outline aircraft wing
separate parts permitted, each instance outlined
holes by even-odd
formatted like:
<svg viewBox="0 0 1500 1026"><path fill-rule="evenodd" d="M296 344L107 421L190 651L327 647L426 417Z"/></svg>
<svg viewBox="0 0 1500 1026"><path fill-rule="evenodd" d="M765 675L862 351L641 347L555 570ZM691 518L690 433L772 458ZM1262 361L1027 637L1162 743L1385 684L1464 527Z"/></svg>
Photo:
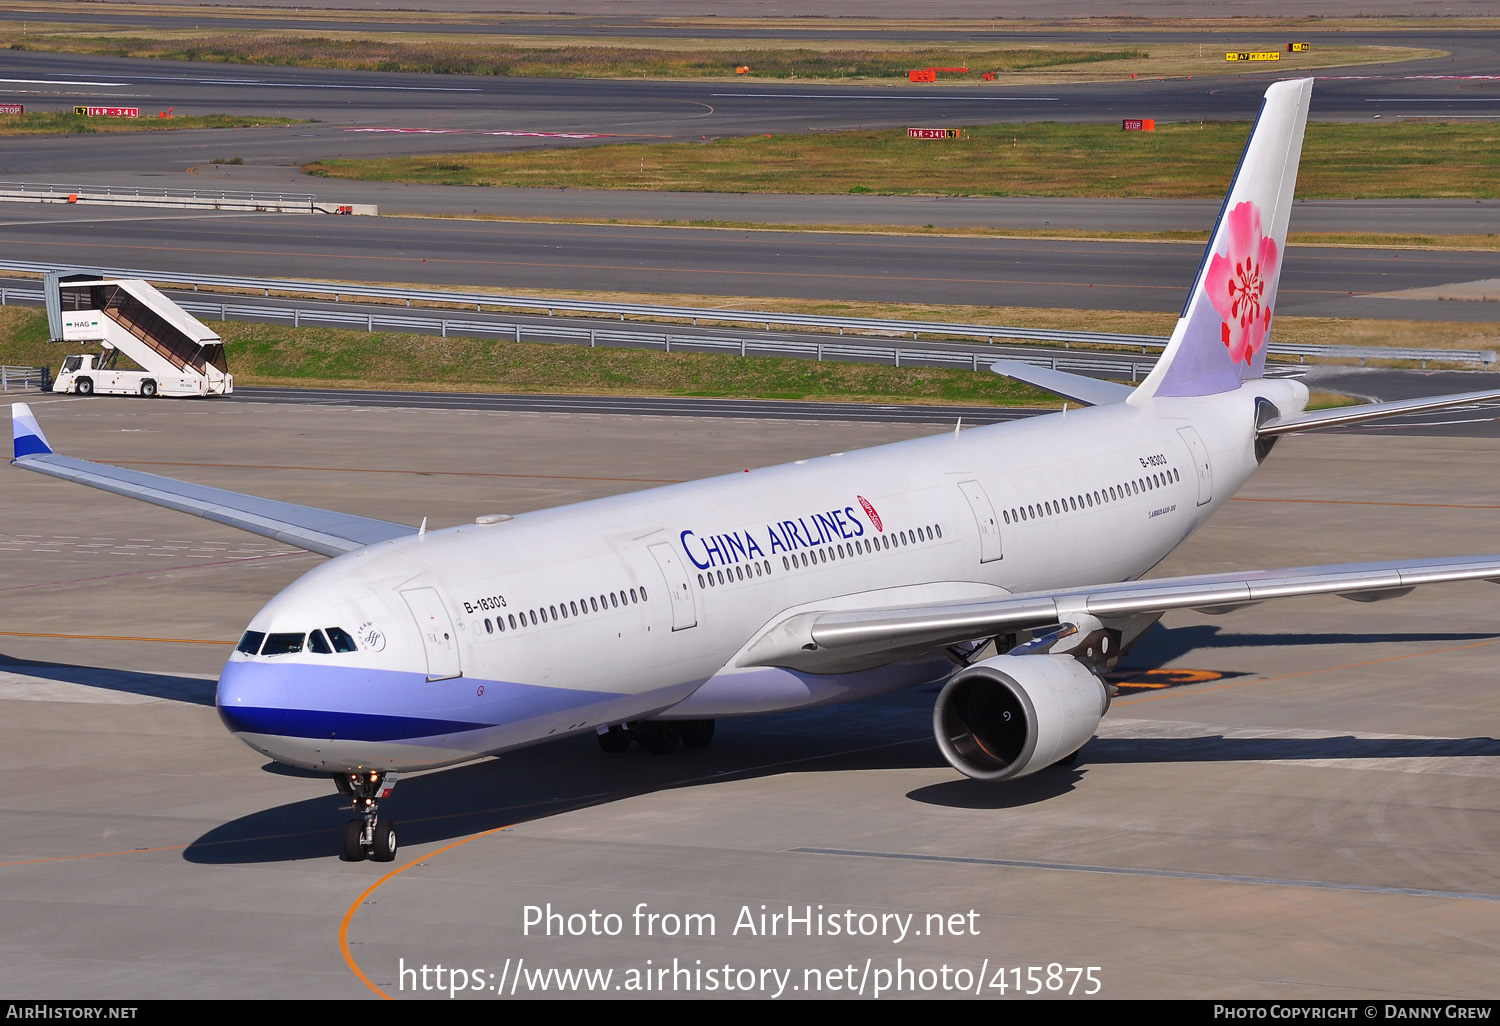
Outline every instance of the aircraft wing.
<svg viewBox="0 0 1500 1026"><path fill-rule="evenodd" d="M14 466L198 516L323 555L335 556L381 541L414 534L418 529L405 525L252 496L64 456L53 452L26 403L13 404Z"/></svg>
<svg viewBox="0 0 1500 1026"><path fill-rule="evenodd" d="M822 673L866 665L877 654L884 660L906 652L915 653L1013 631L1070 622L1071 617L1089 616L1105 622L1185 607L1217 614L1276 598L1332 594L1360 601L1376 601L1403 595L1420 585L1476 580L1500 583L1500 555L1326 565L1166 578L1017 594L991 600L850 611L798 612L770 626L741 653L738 665L771 665Z"/></svg>

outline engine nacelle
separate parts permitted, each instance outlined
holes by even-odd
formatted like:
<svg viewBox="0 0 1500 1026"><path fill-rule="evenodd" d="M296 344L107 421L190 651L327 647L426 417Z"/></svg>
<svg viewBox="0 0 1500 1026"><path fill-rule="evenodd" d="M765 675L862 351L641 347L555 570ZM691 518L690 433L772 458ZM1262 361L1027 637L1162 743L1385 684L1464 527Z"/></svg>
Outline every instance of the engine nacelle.
<svg viewBox="0 0 1500 1026"><path fill-rule="evenodd" d="M1000 655L965 667L950 678L934 706L934 732L947 762L971 778L989 781L1005 780L1036 772L1072 754L1092 737L1110 703L1110 691L1101 679L1070 655Z"/></svg>

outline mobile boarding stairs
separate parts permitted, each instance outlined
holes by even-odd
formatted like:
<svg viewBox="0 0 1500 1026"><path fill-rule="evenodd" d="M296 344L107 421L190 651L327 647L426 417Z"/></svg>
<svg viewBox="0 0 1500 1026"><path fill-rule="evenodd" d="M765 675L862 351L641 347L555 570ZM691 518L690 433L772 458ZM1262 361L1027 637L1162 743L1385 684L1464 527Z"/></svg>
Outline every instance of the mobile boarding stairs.
<svg viewBox="0 0 1500 1026"><path fill-rule="evenodd" d="M143 279L105 279L96 275L49 273L45 275L44 290L51 340L99 344L104 351L98 355L70 355L65 359L53 387L54 392L177 396L226 395L233 391L233 377L228 371L223 339Z"/></svg>

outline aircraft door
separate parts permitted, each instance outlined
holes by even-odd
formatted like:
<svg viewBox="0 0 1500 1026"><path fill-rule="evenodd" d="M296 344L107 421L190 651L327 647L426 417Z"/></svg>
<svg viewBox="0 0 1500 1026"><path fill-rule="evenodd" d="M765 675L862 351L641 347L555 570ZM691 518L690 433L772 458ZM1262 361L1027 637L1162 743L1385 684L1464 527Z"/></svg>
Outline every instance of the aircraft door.
<svg viewBox="0 0 1500 1026"><path fill-rule="evenodd" d="M1198 485L1197 505L1201 506L1210 502L1212 498L1213 489L1212 468L1207 449L1198 433L1191 427L1182 427L1177 430L1188 447L1195 465Z"/></svg>
<svg viewBox="0 0 1500 1026"><path fill-rule="evenodd" d="M415 620L422 638L427 661L427 681L437 681L461 676L460 656L452 620L441 598L435 589L428 587L408 590L401 592Z"/></svg>
<svg viewBox="0 0 1500 1026"><path fill-rule="evenodd" d="M979 482L975 480L959 482L959 487L970 507L978 527L980 542L980 563L1003 559L1002 541L999 521L991 503Z"/></svg>
<svg viewBox="0 0 1500 1026"><path fill-rule="evenodd" d="M697 620L695 599L682 558L669 543L659 542L649 546L649 550L658 565L670 596L674 631L695 627Z"/></svg>

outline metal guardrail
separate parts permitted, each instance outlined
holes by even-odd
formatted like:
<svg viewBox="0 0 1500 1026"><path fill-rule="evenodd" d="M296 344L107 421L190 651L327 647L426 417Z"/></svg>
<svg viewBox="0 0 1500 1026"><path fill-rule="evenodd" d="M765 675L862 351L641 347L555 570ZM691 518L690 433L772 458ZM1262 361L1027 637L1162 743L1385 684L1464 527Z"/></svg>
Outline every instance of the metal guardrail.
<svg viewBox="0 0 1500 1026"><path fill-rule="evenodd" d="M285 322L295 327L316 323L373 331L378 328L482 337L509 335L516 341L555 340L596 345L678 348L757 355L843 360L931 366L968 366L977 371L995 358L988 354L935 348L909 349L867 341L860 344L758 338L728 338L667 332L653 332L499 320L483 321L392 313L365 313L256 306L186 300L179 303L188 312L222 320ZM1494 354L1475 350L1428 350L1400 348L1287 345L1288 355L1341 359L1358 359L1362 367L1369 359L1418 361L1425 370L1428 362L1492 364ZM1003 358L1056 369L1140 379L1156 362L1103 353L1025 355L1010 351ZM43 290L0 287L0 306L14 301L42 303Z"/></svg>
<svg viewBox="0 0 1500 1026"><path fill-rule="evenodd" d="M1069 344L1112 345L1160 349L1168 340L1160 336L1064 331L1018 327L822 316L755 311L660 306L423 289L396 288L348 283L232 277L142 269L81 267L72 269L111 277L143 278L156 283L174 283L187 286L245 290L331 297L337 302L345 297L448 305L544 311L550 316L557 312L603 314L614 316L686 320L695 326L701 321L771 325L875 332L994 339L1014 339ZM0 269L38 274L58 269L53 264L0 260Z"/></svg>
<svg viewBox="0 0 1500 1026"><path fill-rule="evenodd" d="M768 330L772 325L858 331L975 338L1050 342L1068 348L1073 344L1138 348L1142 352L1164 348L1169 339L1159 336L1036 329L1020 327L891 320L597 302L536 297L397 288L350 283L320 282L188 274L143 269L81 268L92 273L190 285L195 291L202 287L249 290L333 297L336 303L344 297L434 304L531 310L545 310L549 316L558 311L647 318L728 323L760 323ZM1497 354L1490 350L1437 350L1298 345L1273 342L1268 345L1270 355L1346 359L1392 359L1419 362L1471 363L1484 367L1497 363ZM55 269L51 264L0 260L0 270L40 273Z"/></svg>
<svg viewBox="0 0 1500 1026"><path fill-rule="evenodd" d="M28 367L5 365L0 365L0 391L8 392L13 389L26 390L35 389L46 390L50 384L50 373L48 367Z"/></svg>
<svg viewBox="0 0 1500 1026"><path fill-rule="evenodd" d="M291 193L270 193L228 190L121 187L106 185L61 185L45 183L0 182L0 199L20 199L61 202L70 202L70 196L80 202L98 201L119 203L133 201L154 205L213 205L221 208L294 210L312 212L316 201L315 194Z"/></svg>
<svg viewBox="0 0 1500 1026"><path fill-rule="evenodd" d="M187 301L179 304L190 313L226 319L286 321L297 327L307 324L328 324L372 331L380 329L415 330L448 336L509 337L514 341L556 341L597 347L642 348L678 351L730 353L741 356L754 355L902 365L961 367L979 371L996 358L986 353L929 348L913 349L892 345L805 341L747 337L732 338L684 333L586 327L560 324L523 324L511 322L427 317L396 313L358 313L329 310L287 309ZM1006 357L1061 370L1102 373L1138 381L1156 362L1102 354L1014 356Z"/></svg>

